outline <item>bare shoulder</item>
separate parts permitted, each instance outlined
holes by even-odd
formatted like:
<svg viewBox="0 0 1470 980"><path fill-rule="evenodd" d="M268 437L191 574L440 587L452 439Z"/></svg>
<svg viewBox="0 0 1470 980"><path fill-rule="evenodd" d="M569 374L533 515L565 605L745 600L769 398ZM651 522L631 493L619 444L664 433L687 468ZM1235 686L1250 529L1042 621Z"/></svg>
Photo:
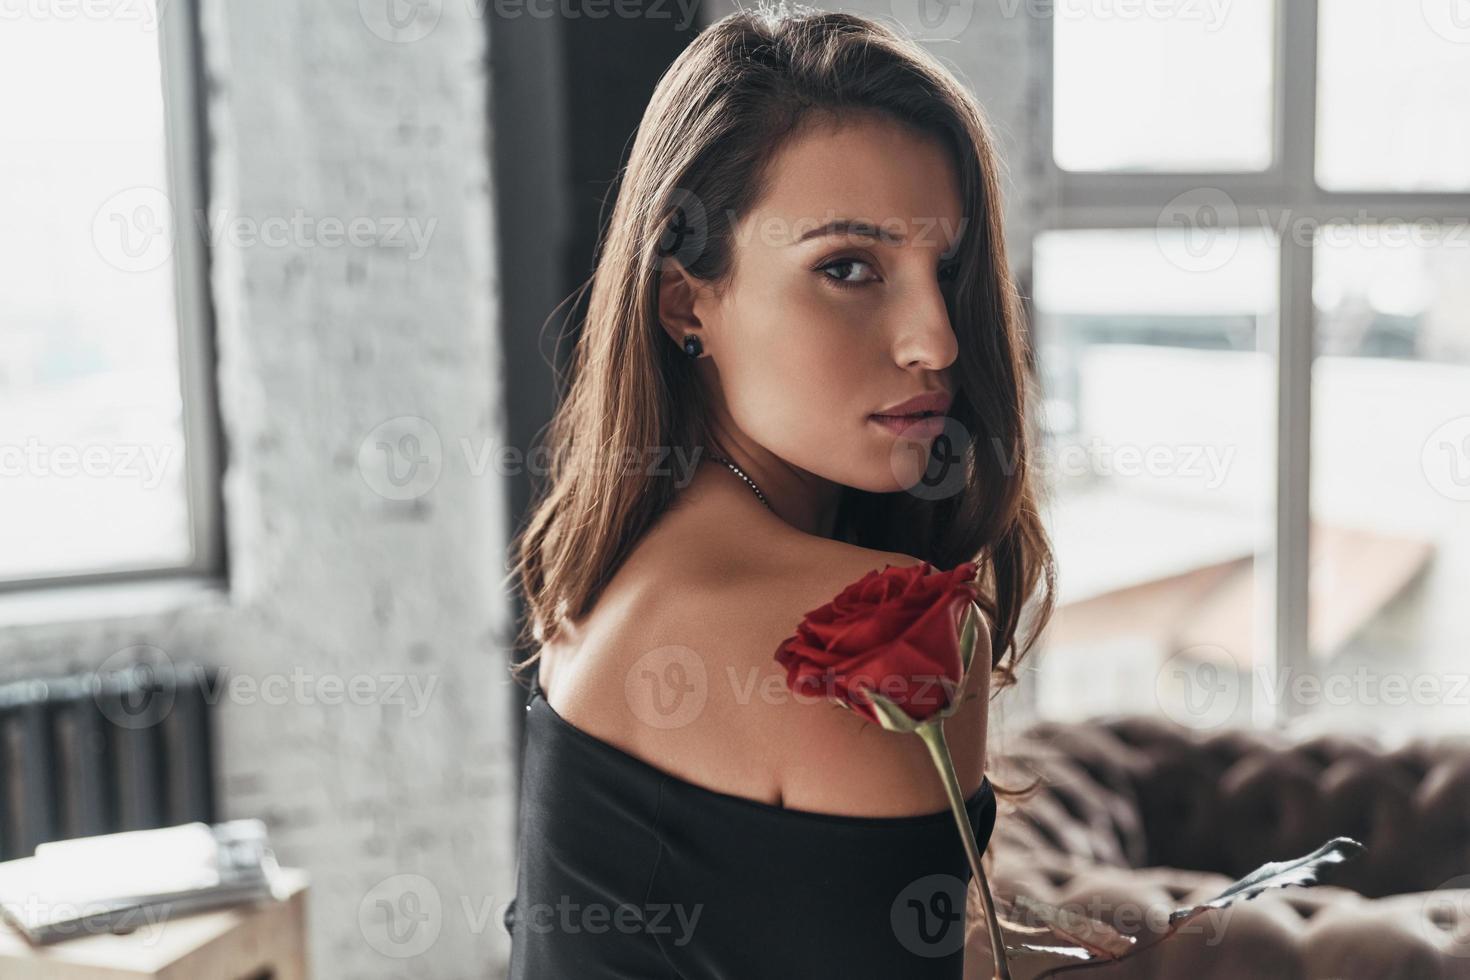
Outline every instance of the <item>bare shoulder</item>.
<svg viewBox="0 0 1470 980"><path fill-rule="evenodd" d="M637 549L564 650L555 652L557 680L546 685L552 707L578 727L684 780L722 792L797 809L868 816L901 816L941 811L948 803L927 751L918 737L888 732L833 703L792 698L774 652L807 614L871 571L920 564L914 557L788 532L766 532L704 539L702 548L678 532L653 535ZM986 691L982 690L944 724L963 791L968 795L978 788L983 768Z"/></svg>
<svg viewBox="0 0 1470 980"><path fill-rule="evenodd" d="M782 785L785 805L796 809L881 816L901 816L937 812L948 806L946 793L924 743L916 736L890 732L835 704L790 699L788 744L799 748L789 758ZM813 549L800 576L803 584L792 587L804 597L800 610L784 609L785 625L777 642L793 633L804 613L833 599L844 587L887 565L906 569L922 563L908 554L865 549L838 542L824 542L824 547ZM967 798L979 788L985 769L989 690L988 670L973 670L961 695L962 704L943 724L962 792Z"/></svg>

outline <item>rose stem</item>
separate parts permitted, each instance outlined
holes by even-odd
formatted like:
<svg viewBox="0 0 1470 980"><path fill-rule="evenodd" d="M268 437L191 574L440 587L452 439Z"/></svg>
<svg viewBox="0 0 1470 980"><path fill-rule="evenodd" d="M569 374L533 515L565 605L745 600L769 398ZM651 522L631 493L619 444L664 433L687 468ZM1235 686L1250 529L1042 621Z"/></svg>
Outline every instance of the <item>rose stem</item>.
<svg viewBox="0 0 1470 980"><path fill-rule="evenodd" d="M987 879L981 865L979 849L970 824L958 780L945 739L941 720L919 724L915 731L925 743L939 772L954 814L972 871L979 885L985 909L997 980L1011 980L1003 939L995 914L994 906Z"/></svg>

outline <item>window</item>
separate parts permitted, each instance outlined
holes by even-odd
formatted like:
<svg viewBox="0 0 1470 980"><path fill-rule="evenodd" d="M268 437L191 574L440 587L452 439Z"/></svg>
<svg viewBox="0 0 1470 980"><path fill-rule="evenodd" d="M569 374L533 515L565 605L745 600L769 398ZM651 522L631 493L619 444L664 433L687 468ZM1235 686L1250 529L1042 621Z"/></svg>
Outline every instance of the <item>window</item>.
<svg viewBox="0 0 1470 980"><path fill-rule="evenodd" d="M1363 700L1374 713L1447 729L1463 725L1470 714L1470 633L1460 609L1470 580L1470 236L1465 225L1418 228L1356 223L1320 231L1314 245L1315 357L1312 364L1311 511L1313 522L1308 660L1343 678L1337 691L1323 690L1324 707Z"/></svg>
<svg viewBox="0 0 1470 980"><path fill-rule="evenodd" d="M197 48L189 4L139 0L120 4L30 4L4 15L0 31L0 84L8 94L0 127L0 189L5 205L0 231L0 261L6 281L0 305L0 586L9 587L217 570L220 558L208 312L202 236L182 233L202 197L192 63Z"/></svg>
<svg viewBox="0 0 1470 980"><path fill-rule="evenodd" d="M1270 348L1277 321L1276 245L1271 236L1249 228L1226 261L1208 270L1192 268L1187 230L1112 229L1049 231L1035 241L1035 310L1040 359L1046 370L1044 420L1049 442L1041 467L1054 499L1049 529L1059 556L1058 615L1050 632L1038 707L1046 715L1089 714L1119 709L1155 712L1154 671L1178 648L1206 657L1221 643L1241 657L1252 654L1254 559L1269 537L1273 437L1269 412L1276 363ZM1223 583L1214 615L1207 615L1202 601Z"/></svg>
<svg viewBox="0 0 1470 980"><path fill-rule="evenodd" d="M1386 729L1462 724L1470 699L1463 654L1470 641L1456 601L1470 575L1470 126L1461 104L1470 79L1470 23L1444 3L1242 1L1234 4L1064 4L1045 20L1053 91L1038 137L1049 190L1032 258L1035 343L1042 383L1047 522L1059 553L1059 603L1038 668L1037 709L1052 718L1118 710L1157 712L1197 727L1343 712Z"/></svg>
<svg viewBox="0 0 1470 980"><path fill-rule="evenodd" d="M1169 16L1147 16L1142 8L1129 15L1126 4L1059 4L1054 21L1054 156L1057 166L1074 171L1259 171L1270 165L1272 109L1271 4L1262 0L1241 0L1221 8L1199 3Z"/></svg>
<svg viewBox="0 0 1470 980"><path fill-rule="evenodd" d="M1465 109L1465 94L1470 91L1470 8L1461 0L1423 0L1422 4L1319 0L1320 39L1319 60L1317 176L1322 187L1336 191L1379 189L1391 191L1470 190L1470 126Z"/></svg>

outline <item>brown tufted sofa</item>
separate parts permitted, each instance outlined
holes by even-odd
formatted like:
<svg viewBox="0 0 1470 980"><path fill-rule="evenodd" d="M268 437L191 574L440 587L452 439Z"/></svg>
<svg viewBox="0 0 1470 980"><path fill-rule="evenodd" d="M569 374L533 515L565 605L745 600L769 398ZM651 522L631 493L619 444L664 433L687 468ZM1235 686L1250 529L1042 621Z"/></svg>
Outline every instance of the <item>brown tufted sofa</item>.
<svg viewBox="0 0 1470 980"><path fill-rule="evenodd" d="M1297 980L1470 980L1470 739L1419 739L1395 747L1353 735L1294 736L1282 730L1198 732L1160 719L1123 715L1075 723L1039 723L992 746L992 777L1003 786L1020 787L1041 775L1044 787L1021 803L1003 802L987 856L992 887L1002 903L1022 894L1100 918L1147 946L1157 938L1168 910L1213 897L1226 885L1266 862L1303 856L1333 836L1350 836L1366 845L1366 852L1324 874L1325 885L1275 891L1195 919L1184 932L1123 962L1058 975L1097 980L1244 980L1250 978ZM971 936L966 980L985 980L983 928ZM1012 961L1018 980L1034 975L1039 961Z"/></svg>

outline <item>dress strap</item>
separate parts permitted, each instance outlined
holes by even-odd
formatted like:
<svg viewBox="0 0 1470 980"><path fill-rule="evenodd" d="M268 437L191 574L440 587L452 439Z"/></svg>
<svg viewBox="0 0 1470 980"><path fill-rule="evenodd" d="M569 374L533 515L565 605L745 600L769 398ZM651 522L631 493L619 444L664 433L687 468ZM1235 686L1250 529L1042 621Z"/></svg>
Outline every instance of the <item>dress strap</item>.
<svg viewBox="0 0 1470 980"><path fill-rule="evenodd" d="M530 702L539 696L544 698L544 693L541 688L539 677L540 660L538 658L531 674L531 680L530 691L527 701L528 707Z"/></svg>

